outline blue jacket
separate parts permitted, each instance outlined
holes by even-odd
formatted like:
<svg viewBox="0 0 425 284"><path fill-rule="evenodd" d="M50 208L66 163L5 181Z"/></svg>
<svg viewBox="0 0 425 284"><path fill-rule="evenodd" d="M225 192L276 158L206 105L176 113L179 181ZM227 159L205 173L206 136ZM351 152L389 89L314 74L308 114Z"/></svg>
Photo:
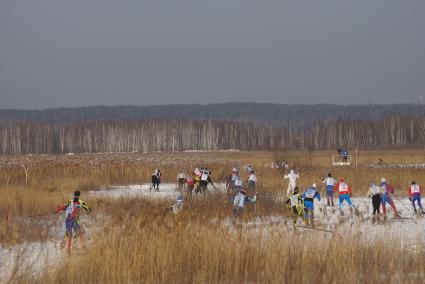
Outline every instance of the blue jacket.
<svg viewBox="0 0 425 284"><path fill-rule="evenodd" d="M313 202L314 198L315 198L320 201L321 199L320 193L315 189L316 188L311 187L304 192L302 196L304 200L304 201L308 201Z"/></svg>

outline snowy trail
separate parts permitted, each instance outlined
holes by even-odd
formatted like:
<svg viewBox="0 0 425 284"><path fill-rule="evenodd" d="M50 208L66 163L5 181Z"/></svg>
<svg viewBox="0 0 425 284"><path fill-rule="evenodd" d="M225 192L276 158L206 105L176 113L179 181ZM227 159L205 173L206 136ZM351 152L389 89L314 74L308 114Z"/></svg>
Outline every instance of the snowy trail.
<svg viewBox="0 0 425 284"><path fill-rule="evenodd" d="M376 239L382 239L389 235L399 240L406 249L411 249L425 244L425 218L415 216L413 220L407 219L393 220L389 217L389 221L373 225L370 220L372 209L370 198L359 198L353 198L353 203L361 212L365 220L351 213L347 205L344 206L344 216L341 215L337 207L324 207L325 201L319 202L315 201L315 218L318 223L318 227L327 230L333 230L336 234L349 233L359 233L372 244ZM52 269L64 259L65 252L57 247L64 231L62 217L50 228L49 239L43 242L29 242L6 248L0 245L0 282L2 283L8 280L14 272L14 263L20 263L20 272L40 275L46 269ZM160 185L160 192L150 191L150 184L108 187L97 191L90 191L85 194L95 199L110 198L114 199L125 198L131 199L148 198L167 201L176 199L179 194L174 183L165 183ZM240 223L241 228L250 232L263 235L268 232L272 233L278 231L288 232L293 229L289 219L281 215L271 215L273 216L251 218ZM95 216L83 214L81 218L88 239L100 229L107 216ZM396 206L404 217L412 217L413 211L410 201L406 198L402 200L395 199ZM229 217L220 223L232 231L236 230L231 222L231 205L229 202ZM216 188L208 187L209 192L226 192L226 187L224 183L218 183ZM297 227L298 232L315 234L319 231ZM283 196L279 196L278 201L284 201ZM261 205L261 194L257 202ZM212 224L220 221L211 219ZM48 216L40 219L47 221ZM248 206L247 210L253 210L253 208ZM393 214L388 209L390 217ZM90 240L86 244L90 246Z"/></svg>
<svg viewBox="0 0 425 284"><path fill-rule="evenodd" d="M66 255L66 251L59 248L60 242L64 232L64 222L63 215L60 215L51 227L49 227L49 239L43 241L27 242L8 247L3 247L0 243L0 283L6 282L15 273L14 269L15 265L19 263L19 274L30 274L40 275L43 269L49 269L60 263ZM84 194L96 199L109 198L117 199L122 198L134 199L143 198L150 198L162 200L174 200L178 197L179 193L176 189L177 185L174 183L165 183L160 185L160 191L156 192L150 189L150 184L123 186L112 186L96 191L90 191ZM88 216L84 212L81 217L81 223L85 228L87 241L85 245L90 246L90 237L102 228L98 225L104 223L106 216L102 216L98 214ZM51 215L38 218L37 222L41 221L50 222ZM225 191L226 187L222 182L216 185L219 191ZM217 190L209 184L208 191L213 192Z"/></svg>
<svg viewBox="0 0 425 284"><path fill-rule="evenodd" d="M407 198L395 200L397 209L401 212L401 216L414 219L395 219L391 210L387 208L388 221L375 224L371 222L372 210L371 200L368 198L357 197L352 199L353 203L360 211L363 216L363 218L350 212L348 205L345 205L343 209L344 215L342 216L337 207L328 207L324 206L325 203L315 201L315 227L326 230L332 231L336 234L359 233L361 237L371 244L377 240L390 237L400 241L401 245L407 249L413 250L418 246L423 246L425 243L425 215L417 215L413 216L413 209L410 202ZM265 217L257 217L238 223L239 227L252 233L258 232L264 234L265 231L274 230L280 230L288 232L293 231L292 220L280 215L274 215ZM297 232L316 234L320 231L307 228L297 227ZM233 228L230 217L223 222L226 227ZM261 204L261 198L259 198L257 203Z"/></svg>
<svg viewBox="0 0 425 284"><path fill-rule="evenodd" d="M177 190L177 184L173 183L165 183L160 185L159 192L150 189L150 184L135 185L123 186L114 186L106 188L96 191L89 191L88 194L94 197L101 198L105 198L105 197L117 199L120 198L127 198L131 199L138 198L166 199L176 199L180 193ZM223 183L217 183L216 188L221 192L226 192L226 185ZM217 190L210 185L208 185L208 192L214 192Z"/></svg>
<svg viewBox="0 0 425 284"><path fill-rule="evenodd" d="M66 255L66 251L60 249L60 242L64 233L64 219L63 215L59 216L52 215L52 216L40 218L40 221L50 222L49 218L57 218L48 229L48 238L44 240L22 243L8 247L4 247L0 244L0 283L3 283L10 279L15 272L19 275L30 275L39 276L45 269L49 269L59 264ZM101 228L98 225L104 217L97 215L96 217L83 214L80 219L88 238ZM91 245L89 239L85 245ZM19 271L14 271L15 267L19 267ZM79 248L78 241L76 247Z"/></svg>

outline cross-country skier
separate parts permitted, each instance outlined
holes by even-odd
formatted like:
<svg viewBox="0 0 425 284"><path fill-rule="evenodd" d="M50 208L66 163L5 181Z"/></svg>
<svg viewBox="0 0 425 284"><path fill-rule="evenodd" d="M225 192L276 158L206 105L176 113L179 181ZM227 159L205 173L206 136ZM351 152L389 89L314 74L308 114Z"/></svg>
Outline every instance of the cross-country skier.
<svg viewBox="0 0 425 284"><path fill-rule="evenodd" d="M229 194L234 195L235 195L242 189L243 185L242 181L236 168L233 168L232 172L226 184L227 188Z"/></svg>
<svg viewBox="0 0 425 284"><path fill-rule="evenodd" d="M394 194L394 188L391 184L387 183L387 182L385 178L382 178L381 181L381 186L384 192L382 199L382 203L381 201L384 217L386 220L386 203L390 204L390 205L394 212L394 216L395 218L399 218L400 216L395 205L393 200L391 196L391 194Z"/></svg>
<svg viewBox="0 0 425 284"><path fill-rule="evenodd" d="M90 213L92 209L80 198L82 192L78 191L78 190L74 192L74 194L73 198L65 202L64 202L63 206L58 206L58 208L65 208L67 207L74 202L75 199L78 199L78 201L81 205L81 208ZM74 236L76 239L79 235L81 241L84 241L84 231L80 224L79 215L78 215L76 220L77 221L72 224L74 225L73 230L75 232ZM68 239L69 234L67 228L65 228L65 232L62 240L61 247L62 248L64 248ZM55 212L59 213L61 210Z"/></svg>
<svg viewBox="0 0 425 284"><path fill-rule="evenodd" d="M246 203L249 202L255 203L256 201L256 197L255 195L252 199L248 197L246 192L243 188L234 198L233 203L233 208L232 212L233 214L232 223L235 225L238 218L242 216Z"/></svg>
<svg viewBox="0 0 425 284"><path fill-rule="evenodd" d="M252 193L256 192L256 188L257 178L254 172L255 171L251 171L251 172L248 178L248 192Z"/></svg>
<svg viewBox="0 0 425 284"><path fill-rule="evenodd" d="M284 176L284 179L288 179L289 181L287 191L287 195L285 196L289 196L293 191L296 186L297 180L298 178L299 180L299 175L295 171L291 169L289 173Z"/></svg>
<svg viewBox="0 0 425 284"><path fill-rule="evenodd" d="M160 182L161 174L159 169L155 169L155 170L152 175L151 179L152 183L152 187L155 191L159 191L159 186Z"/></svg>
<svg viewBox="0 0 425 284"><path fill-rule="evenodd" d="M195 181L193 177L189 176L188 176L186 180L187 187L186 185L187 192L190 196L191 195L195 185Z"/></svg>
<svg viewBox="0 0 425 284"><path fill-rule="evenodd" d="M234 192L232 193L237 193L241 191L243 188L243 182L242 180L238 175L237 178L234 182L234 186L232 190Z"/></svg>
<svg viewBox="0 0 425 284"><path fill-rule="evenodd" d="M423 190L423 188L417 184L415 183L417 182L413 181L408 189L409 198L412 203L414 210L415 213L417 213L417 209L416 208L415 203L416 201L423 215L425 212L422 206L421 201L421 194Z"/></svg>
<svg viewBox="0 0 425 284"><path fill-rule="evenodd" d="M178 188L180 192L182 191L186 182L187 177L186 176L183 172L180 172L177 176L176 181L177 179L178 184Z"/></svg>
<svg viewBox="0 0 425 284"><path fill-rule="evenodd" d="M380 209L382 198L382 196L383 190L381 186L375 184L375 182L372 182L369 189L368 194L368 196L372 198L373 214L373 221L376 222L376 220L380 217L378 217L380 214Z"/></svg>
<svg viewBox="0 0 425 284"><path fill-rule="evenodd" d="M250 174L253 172L253 167L251 164L247 166L247 173Z"/></svg>
<svg viewBox="0 0 425 284"><path fill-rule="evenodd" d="M339 207L342 214L343 202L345 201L348 203L351 208L353 208L353 205L351 200L352 190L350 186L341 178L338 184L336 184L335 189L339 194Z"/></svg>
<svg viewBox="0 0 425 284"><path fill-rule="evenodd" d="M205 193L206 193L209 181L209 171L205 169L205 170L202 171L200 182L200 187L202 192Z"/></svg>
<svg viewBox="0 0 425 284"><path fill-rule="evenodd" d="M176 202L174 206L172 206L173 213L177 214L178 213L182 211L183 209L184 198L182 194L181 194L177 197Z"/></svg>
<svg viewBox="0 0 425 284"><path fill-rule="evenodd" d="M66 229L66 238L67 250L69 254L71 252L72 242L73 238L78 234L80 238L80 242L83 243L84 239L83 234L81 231L79 223L79 217L80 209L84 206L80 202L79 196L74 196L72 202L67 202L63 205L56 208L56 213L63 211L67 212L66 213L65 225ZM61 247L64 247L64 243Z"/></svg>
<svg viewBox="0 0 425 284"><path fill-rule="evenodd" d="M296 224L299 218L302 218L304 211L304 201L299 191L298 187L295 187L293 193L287 197L286 202L286 204L288 204L290 210L293 218L293 225L297 225Z"/></svg>
<svg viewBox="0 0 425 284"><path fill-rule="evenodd" d="M321 199L321 197L319 193L316 188L316 184L314 183L313 182L312 186L307 189L302 195L303 199L304 199L305 213L305 217L307 221L310 225L312 225L314 220L314 201L315 197L319 202Z"/></svg>
<svg viewBox="0 0 425 284"><path fill-rule="evenodd" d="M331 172L330 174L329 172L327 177L323 179L322 183L326 185L327 202L327 206L334 206L334 194L335 186L337 183L337 181L333 178Z"/></svg>

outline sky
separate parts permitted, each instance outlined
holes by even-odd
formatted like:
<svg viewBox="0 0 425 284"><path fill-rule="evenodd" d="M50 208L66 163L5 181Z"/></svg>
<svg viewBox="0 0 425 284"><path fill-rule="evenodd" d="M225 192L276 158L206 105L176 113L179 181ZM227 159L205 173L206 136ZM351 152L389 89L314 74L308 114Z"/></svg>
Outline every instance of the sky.
<svg viewBox="0 0 425 284"><path fill-rule="evenodd" d="M242 0L192 0L167 1L121 0L0 0L0 109L34 109L104 105L142 105L188 103L261 102L292 104L336 103L341 104L386 103L409 103L415 101L418 90L425 94L425 0L275 0Z"/></svg>

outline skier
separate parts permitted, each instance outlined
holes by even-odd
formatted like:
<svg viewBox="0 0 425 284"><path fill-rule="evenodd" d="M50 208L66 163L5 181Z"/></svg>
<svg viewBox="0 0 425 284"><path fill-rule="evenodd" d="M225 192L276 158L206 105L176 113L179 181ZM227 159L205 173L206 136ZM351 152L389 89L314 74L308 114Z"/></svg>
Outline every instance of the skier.
<svg viewBox="0 0 425 284"><path fill-rule="evenodd" d="M202 174L200 170L197 167L194 172L194 188L196 193L199 193L200 189L200 183Z"/></svg>
<svg viewBox="0 0 425 284"><path fill-rule="evenodd" d="M229 177L228 182L227 180L226 186L229 192L235 191L235 184L236 180L240 180L240 178L238 172L237 173L236 168L233 168L232 172Z"/></svg>
<svg viewBox="0 0 425 284"><path fill-rule="evenodd" d="M243 182L241 178L238 175L237 178L234 182L234 186L232 190L234 194L238 193L242 190L243 186Z"/></svg>
<svg viewBox="0 0 425 284"><path fill-rule="evenodd" d="M250 174L253 172L253 167L250 163L250 165L248 165L247 169L247 173Z"/></svg>
<svg viewBox="0 0 425 284"><path fill-rule="evenodd" d="M351 200L352 190L350 186L341 178L339 182L339 183L336 184L335 189L336 190L339 192L339 205L340 211L343 215L342 206L344 201L346 201L352 209L353 207L353 205Z"/></svg>
<svg viewBox="0 0 425 284"><path fill-rule="evenodd" d="M295 226L297 223L298 219L302 217L304 210L304 201L302 197L299 193L299 191L298 187L295 187L293 193L287 197L286 202L286 204L288 204L290 210L293 218L293 225Z"/></svg>
<svg viewBox="0 0 425 284"><path fill-rule="evenodd" d="M251 192L255 192L256 190L256 185L257 179L255 174L254 171L251 171L251 172L248 179L248 191Z"/></svg>
<svg viewBox="0 0 425 284"><path fill-rule="evenodd" d="M161 174L159 170L160 169L155 169L155 170L152 175L151 179L152 183L151 190L152 188L156 191L159 191L160 178Z"/></svg>
<svg viewBox="0 0 425 284"><path fill-rule="evenodd" d="M186 180L187 188L186 186L187 192L188 193L191 195L194 188L195 182L193 177L189 176L189 178L188 176Z"/></svg>
<svg viewBox="0 0 425 284"><path fill-rule="evenodd" d="M395 205L393 200L391 196L391 194L394 194L394 188L391 184L387 183L385 178L382 178L381 181L381 186L384 192L381 204L382 204L383 213L384 215L384 219L388 218L387 217L386 212L386 203L390 204L390 205L394 212L394 217L396 218L400 218L400 216Z"/></svg>
<svg viewBox="0 0 425 284"><path fill-rule="evenodd" d="M74 194L73 198L65 202L63 206L58 206L58 208L65 208L72 204L77 197L78 201L81 205L81 209L82 208L88 212L90 212L93 210L80 198L81 194L78 190L74 192ZM73 228L75 233L75 237L76 239L79 235L80 236L80 240L84 241L84 231L81 226L79 218L79 216L77 216L76 222L73 223ZM62 248L64 248L69 236L67 228L65 228L65 232L60 246ZM57 211L55 212L57 213L61 211L61 210Z"/></svg>
<svg viewBox="0 0 425 284"><path fill-rule="evenodd" d="M200 187L202 192L205 193L206 193L208 184L209 176L209 171L205 169L205 170L202 171L200 182Z"/></svg>
<svg viewBox="0 0 425 284"><path fill-rule="evenodd" d="M62 206L58 206L56 209L56 214L62 211L66 211L66 217L65 221L66 233L67 237L66 238L67 249L68 253L71 253L72 241L75 236L76 238L79 232L80 240L83 244L83 235L80 231L80 227L78 223L80 209L81 209L82 205L79 201L79 197L75 195L71 203L67 203ZM65 246L63 245L61 245L61 248Z"/></svg>
<svg viewBox="0 0 425 284"><path fill-rule="evenodd" d="M291 194L296 186L297 180L298 178L299 180L299 175L295 171L291 169L289 174L286 174L284 177L284 179L289 179L288 187L287 192L287 197Z"/></svg>
<svg viewBox="0 0 425 284"><path fill-rule="evenodd" d="M182 191L186 182L187 177L186 176L183 172L180 172L177 176L176 180L178 181L178 187L179 191Z"/></svg>
<svg viewBox="0 0 425 284"><path fill-rule="evenodd" d="M332 176L329 172L327 177L323 179L322 183L326 185L327 201L327 206L334 206L334 196L335 184L337 184L337 182Z"/></svg>
<svg viewBox="0 0 425 284"><path fill-rule="evenodd" d="M376 222L379 217L378 217L380 214L380 207L382 199L382 196L383 190L381 186L375 184L375 182L372 182L369 189L368 193L368 197L371 197L372 199L373 213L373 221Z"/></svg>
<svg viewBox="0 0 425 284"><path fill-rule="evenodd" d="M415 181L413 181L408 189L409 199L411 202L413 206L415 214L416 212L417 214L417 210L416 208L415 203L416 201L423 215L425 212L422 206L421 201L421 194L423 190Z"/></svg>
<svg viewBox="0 0 425 284"><path fill-rule="evenodd" d="M314 183L313 182L312 186L305 191L302 196L304 200L305 212L305 218L309 224L309 225L313 225L314 217L314 201L315 197L319 202L321 199L321 197L319 193L316 188L316 184Z"/></svg>
<svg viewBox="0 0 425 284"><path fill-rule="evenodd" d="M181 194L177 197L175 205L172 206L173 213L176 214L182 211L183 209L184 198L182 194Z"/></svg>
<svg viewBox="0 0 425 284"><path fill-rule="evenodd" d="M232 222L235 226L237 219L241 216L242 216L246 203L249 202L255 203L256 201L256 197L255 195L252 199L248 197L246 192L243 188L234 198L233 203L233 209L232 211L233 215Z"/></svg>

